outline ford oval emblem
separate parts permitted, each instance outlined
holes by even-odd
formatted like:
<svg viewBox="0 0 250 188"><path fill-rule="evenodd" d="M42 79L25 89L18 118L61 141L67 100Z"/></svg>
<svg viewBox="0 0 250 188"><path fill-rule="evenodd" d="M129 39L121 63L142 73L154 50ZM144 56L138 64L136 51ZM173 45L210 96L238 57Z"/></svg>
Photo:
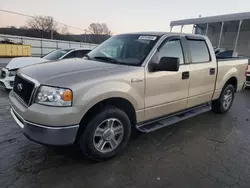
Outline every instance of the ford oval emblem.
<svg viewBox="0 0 250 188"><path fill-rule="evenodd" d="M17 86L17 89L20 93L23 89L23 84L21 83L20 82Z"/></svg>

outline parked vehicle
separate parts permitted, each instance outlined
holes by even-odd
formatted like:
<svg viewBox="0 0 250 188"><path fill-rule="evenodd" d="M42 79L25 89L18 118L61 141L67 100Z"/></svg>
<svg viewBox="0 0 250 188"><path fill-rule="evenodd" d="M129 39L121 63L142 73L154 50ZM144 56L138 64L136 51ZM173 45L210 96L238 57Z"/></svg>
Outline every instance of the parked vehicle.
<svg viewBox="0 0 250 188"><path fill-rule="evenodd" d="M218 52L216 55L217 58L229 58L234 57L233 54L233 50L223 50L225 51Z"/></svg>
<svg viewBox="0 0 250 188"><path fill-rule="evenodd" d="M221 52L226 50L223 48L214 47L214 51L215 55L216 55Z"/></svg>
<svg viewBox="0 0 250 188"><path fill-rule="evenodd" d="M217 113L225 113L232 107L235 93L245 88L245 73L248 60L243 58L217 61L212 45L206 36L182 34L148 32L117 35L110 38L90 52L84 59L72 59L63 61L59 64L55 62L34 65L19 70L16 77L13 90L9 96L12 116L27 137L36 142L48 145L63 145L78 144L85 155L94 160L103 160L111 157L118 153L126 146L132 131L151 132L180 121L211 110Z"/></svg>
<svg viewBox="0 0 250 188"><path fill-rule="evenodd" d="M250 85L250 61L249 59L248 66L246 72L246 85L249 89Z"/></svg>
<svg viewBox="0 0 250 188"><path fill-rule="evenodd" d="M214 53L215 51L216 57L217 59L221 59L234 58L243 57L242 55L234 54L234 52L235 51L221 48L214 48Z"/></svg>
<svg viewBox="0 0 250 188"><path fill-rule="evenodd" d="M44 56L40 58L38 57L25 57L13 58L7 65L7 66L0 71L0 86L1 86L7 89L11 89L13 88L13 84L16 72L18 69L23 67L39 63L52 61L65 59L72 58L81 58L86 54L92 50L86 49L60 49L51 52Z"/></svg>

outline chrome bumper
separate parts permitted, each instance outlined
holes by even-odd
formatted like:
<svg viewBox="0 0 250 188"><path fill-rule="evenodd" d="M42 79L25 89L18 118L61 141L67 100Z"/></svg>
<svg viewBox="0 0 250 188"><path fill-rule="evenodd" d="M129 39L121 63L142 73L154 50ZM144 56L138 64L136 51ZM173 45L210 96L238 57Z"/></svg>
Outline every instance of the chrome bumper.
<svg viewBox="0 0 250 188"><path fill-rule="evenodd" d="M78 131L79 125L66 126L60 127L55 127L40 125L30 122L26 121L18 114L11 108L10 110L11 114L15 121L21 129L22 130L24 135L31 140L42 144L49 145L58 145L56 146L63 145L69 145L74 144L76 137Z"/></svg>

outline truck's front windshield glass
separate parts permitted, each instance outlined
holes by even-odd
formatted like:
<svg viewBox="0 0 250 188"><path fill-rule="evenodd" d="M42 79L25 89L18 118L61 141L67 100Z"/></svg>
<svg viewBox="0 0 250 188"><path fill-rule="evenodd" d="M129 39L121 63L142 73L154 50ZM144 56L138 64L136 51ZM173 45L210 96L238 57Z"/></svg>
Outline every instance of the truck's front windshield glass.
<svg viewBox="0 0 250 188"><path fill-rule="evenodd" d="M70 51L72 50L68 49L66 50L56 50L49 53L43 57L42 58L52 61L53 60L58 60L59 59L64 55Z"/></svg>
<svg viewBox="0 0 250 188"><path fill-rule="evenodd" d="M127 34L123 35L119 35L112 37L106 41L101 44L89 53L88 52L88 57L89 59L111 63L122 64L134 66L140 66L151 50L160 37L158 36L150 35L130 34Z"/></svg>

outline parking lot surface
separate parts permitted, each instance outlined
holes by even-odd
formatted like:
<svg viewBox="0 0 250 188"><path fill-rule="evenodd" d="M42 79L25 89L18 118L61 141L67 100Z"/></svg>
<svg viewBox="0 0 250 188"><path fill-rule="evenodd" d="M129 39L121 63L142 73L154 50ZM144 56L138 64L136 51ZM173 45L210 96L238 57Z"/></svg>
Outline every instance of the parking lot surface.
<svg viewBox="0 0 250 188"><path fill-rule="evenodd" d="M245 91L237 94L233 107L230 112L224 115L218 115L211 112L197 116L193 118L149 134L143 134L130 141L129 145L122 154L108 161L97 163L91 162L83 157L76 149L71 147L63 148L51 148L37 144L27 139L23 135L10 116L7 96L7 92L0 90L0 187L20 188L23 187L50 187L71 188L69 187L98 188L145 188L149 187L156 188L179 187L198 188L205 187L206 188L227 187L233 188L240 187L250 188L250 90Z"/></svg>

